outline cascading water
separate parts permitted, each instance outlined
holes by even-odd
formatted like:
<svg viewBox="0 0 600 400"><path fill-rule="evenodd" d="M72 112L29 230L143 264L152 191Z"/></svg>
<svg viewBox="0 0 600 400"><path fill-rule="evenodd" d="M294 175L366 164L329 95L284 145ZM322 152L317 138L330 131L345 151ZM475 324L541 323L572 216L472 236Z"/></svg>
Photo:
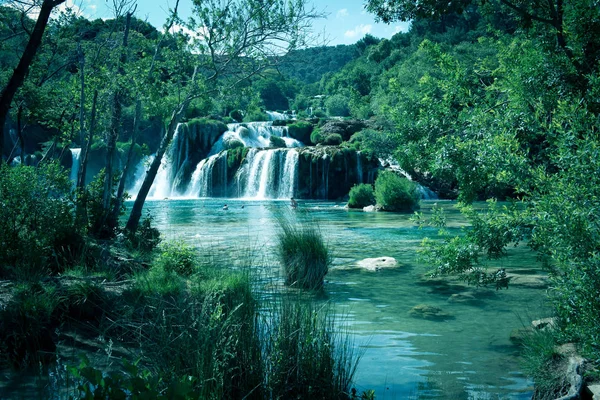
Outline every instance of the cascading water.
<svg viewBox="0 0 600 400"><path fill-rule="evenodd" d="M81 152L81 148L71 148L72 162L71 170L70 175L70 180L76 185L77 183L79 167L79 160Z"/></svg>
<svg viewBox="0 0 600 400"><path fill-rule="evenodd" d="M208 197L222 195L226 198L228 184L227 175L227 151L225 151L201 161L194 172L186 196L191 197Z"/></svg>
<svg viewBox="0 0 600 400"><path fill-rule="evenodd" d="M219 137L207 122L201 126L197 123L181 124L175 132L172 145L164 157L148 197L158 199L171 198L240 197L250 199L287 199L291 197L331 199L345 196L354 184L365 182L371 183L380 166L377 162L363 157L360 153L353 150L331 146L305 148L301 142L290 136L290 128L269 121L259 122L228 124L226 132L224 124ZM136 183L130 192L135 195L142 183L144 167L137 167L140 172L136 174ZM281 140L270 140L275 136L284 140L286 147L275 147Z"/></svg>

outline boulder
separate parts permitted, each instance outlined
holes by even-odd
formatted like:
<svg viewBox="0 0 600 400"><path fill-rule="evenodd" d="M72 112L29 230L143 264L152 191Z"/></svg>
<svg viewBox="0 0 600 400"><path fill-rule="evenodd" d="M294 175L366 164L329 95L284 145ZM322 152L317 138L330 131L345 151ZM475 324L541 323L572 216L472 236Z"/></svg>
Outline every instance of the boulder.
<svg viewBox="0 0 600 400"><path fill-rule="evenodd" d="M528 336L532 334L533 330L531 327L525 327L521 328L513 329L510 334L509 338L512 343L516 345L521 345Z"/></svg>
<svg viewBox="0 0 600 400"><path fill-rule="evenodd" d="M374 212L378 211L377 207L374 205L368 205L370 206L363 207L363 211L366 212Z"/></svg>
<svg viewBox="0 0 600 400"><path fill-rule="evenodd" d="M357 266L368 271L377 271L382 269L395 268L399 266L399 265L395 258L391 257L383 256L384 257L372 258L367 258L357 262Z"/></svg>
<svg viewBox="0 0 600 400"><path fill-rule="evenodd" d="M541 319L532 321L532 327L537 330L551 329L556 327L556 318L545 318Z"/></svg>
<svg viewBox="0 0 600 400"><path fill-rule="evenodd" d="M441 321L453 318L451 315L443 311L437 307L424 304L420 304L412 308L408 313L411 317L424 319L437 320Z"/></svg>
<svg viewBox="0 0 600 400"><path fill-rule="evenodd" d="M321 133L325 136L333 134L337 134L341 135L344 141L348 141L353 134L360 131L366 127L365 122L360 120L331 120L323 124L320 128Z"/></svg>

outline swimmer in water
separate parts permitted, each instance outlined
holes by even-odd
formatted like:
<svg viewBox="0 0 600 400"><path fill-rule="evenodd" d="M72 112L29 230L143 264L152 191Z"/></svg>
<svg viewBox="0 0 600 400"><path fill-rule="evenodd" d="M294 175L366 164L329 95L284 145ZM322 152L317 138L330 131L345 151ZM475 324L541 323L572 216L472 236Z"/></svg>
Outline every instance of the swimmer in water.
<svg viewBox="0 0 600 400"><path fill-rule="evenodd" d="M222 209L224 210L228 210L228 206L229 205L225 204Z"/></svg>

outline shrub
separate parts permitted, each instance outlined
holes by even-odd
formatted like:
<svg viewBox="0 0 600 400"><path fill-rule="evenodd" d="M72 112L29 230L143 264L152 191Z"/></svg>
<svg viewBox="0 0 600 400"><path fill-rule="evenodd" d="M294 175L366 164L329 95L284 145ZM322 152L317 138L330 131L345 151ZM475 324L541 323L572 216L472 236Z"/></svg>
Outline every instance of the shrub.
<svg viewBox="0 0 600 400"><path fill-rule="evenodd" d="M353 208L362 208L371 205L375 204L375 197L373 187L371 184L358 184L353 186L350 190L349 195L348 207Z"/></svg>
<svg viewBox="0 0 600 400"><path fill-rule="evenodd" d="M321 133L319 129L314 129L310 136L310 141L314 144L322 143L324 139L324 137Z"/></svg>
<svg viewBox="0 0 600 400"><path fill-rule="evenodd" d="M323 118L327 116L327 115L323 110L319 109L313 111L313 116L319 118Z"/></svg>
<svg viewBox="0 0 600 400"><path fill-rule="evenodd" d="M240 147L245 147L244 143L241 141L237 139L232 138L223 142L225 151L226 150L231 150Z"/></svg>
<svg viewBox="0 0 600 400"><path fill-rule="evenodd" d="M265 121L268 121L269 119L268 115L264 112L258 109L254 109L252 110L248 110L248 111L243 119L244 122Z"/></svg>
<svg viewBox="0 0 600 400"><path fill-rule="evenodd" d="M311 134L313 130L313 126L310 122L306 121L298 121L288 125L288 132L289 136L298 140L304 143L309 143L311 139Z"/></svg>
<svg viewBox="0 0 600 400"><path fill-rule="evenodd" d="M280 148L284 148L287 147L285 141L285 140L280 137L272 135L270 137L270 147Z"/></svg>
<svg viewBox="0 0 600 400"><path fill-rule="evenodd" d="M349 107L348 106L349 100L344 96L340 94L335 95L331 96L325 101L325 105L327 110L327 113L331 116L340 116L344 117L350 115Z"/></svg>
<svg viewBox="0 0 600 400"><path fill-rule="evenodd" d="M323 142L323 144L328 145L340 145L343 141L343 137L339 134L334 133L327 136L326 136Z"/></svg>
<svg viewBox="0 0 600 400"><path fill-rule="evenodd" d="M144 253L150 252L157 247L161 240L160 235L160 231L156 228L152 226L153 217L149 213L146 218L144 218L136 231L133 233L126 229L127 241L128 247L133 250L138 250Z"/></svg>
<svg viewBox="0 0 600 400"><path fill-rule="evenodd" d="M12 168L2 163L0 167L0 237L0 277L11 276L26 276L48 272L46 268L50 268L55 272L59 272L69 257L80 252L82 241L81 230L74 221L74 203L71 193L71 183L67 175L59 165L53 163L43 165L38 168L22 166Z"/></svg>
<svg viewBox="0 0 600 400"><path fill-rule="evenodd" d="M314 223L302 222L293 222L281 215L278 219L280 230L278 234L277 252L282 265L286 285L314 290L322 288L324 278L332 261L332 255L322 236L318 226Z"/></svg>
<svg viewBox="0 0 600 400"><path fill-rule="evenodd" d="M375 196L377 204L387 211L412 211L419 208L420 196L415 183L390 171L382 171L379 175L375 182Z"/></svg>
<svg viewBox="0 0 600 400"><path fill-rule="evenodd" d="M188 277L197 271L197 255L195 249L194 249L182 241L165 242L161 247L161 251L154 264L156 267L163 268L165 272L174 272L179 275L186 277Z"/></svg>

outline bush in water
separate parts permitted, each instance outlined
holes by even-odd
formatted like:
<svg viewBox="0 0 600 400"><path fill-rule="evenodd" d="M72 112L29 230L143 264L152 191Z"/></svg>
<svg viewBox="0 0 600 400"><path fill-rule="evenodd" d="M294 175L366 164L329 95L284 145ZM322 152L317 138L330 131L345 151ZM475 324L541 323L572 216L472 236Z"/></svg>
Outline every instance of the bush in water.
<svg viewBox="0 0 600 400"><path fill-rule="evenodd" d="M362 208L371 205L375 204L375 198L373 186L370 184L358 184L353 186L350 190L349 195L348 207L353 208Z"/></svg>
<svg viewBox="0 0 600 400"><path fill-rule="evenodd" d="M390 171L382 171L379 175L375 182L375 196L377 204L387 211L412 211L420 208L420 195L417 189L417 184Z"/></svg>

